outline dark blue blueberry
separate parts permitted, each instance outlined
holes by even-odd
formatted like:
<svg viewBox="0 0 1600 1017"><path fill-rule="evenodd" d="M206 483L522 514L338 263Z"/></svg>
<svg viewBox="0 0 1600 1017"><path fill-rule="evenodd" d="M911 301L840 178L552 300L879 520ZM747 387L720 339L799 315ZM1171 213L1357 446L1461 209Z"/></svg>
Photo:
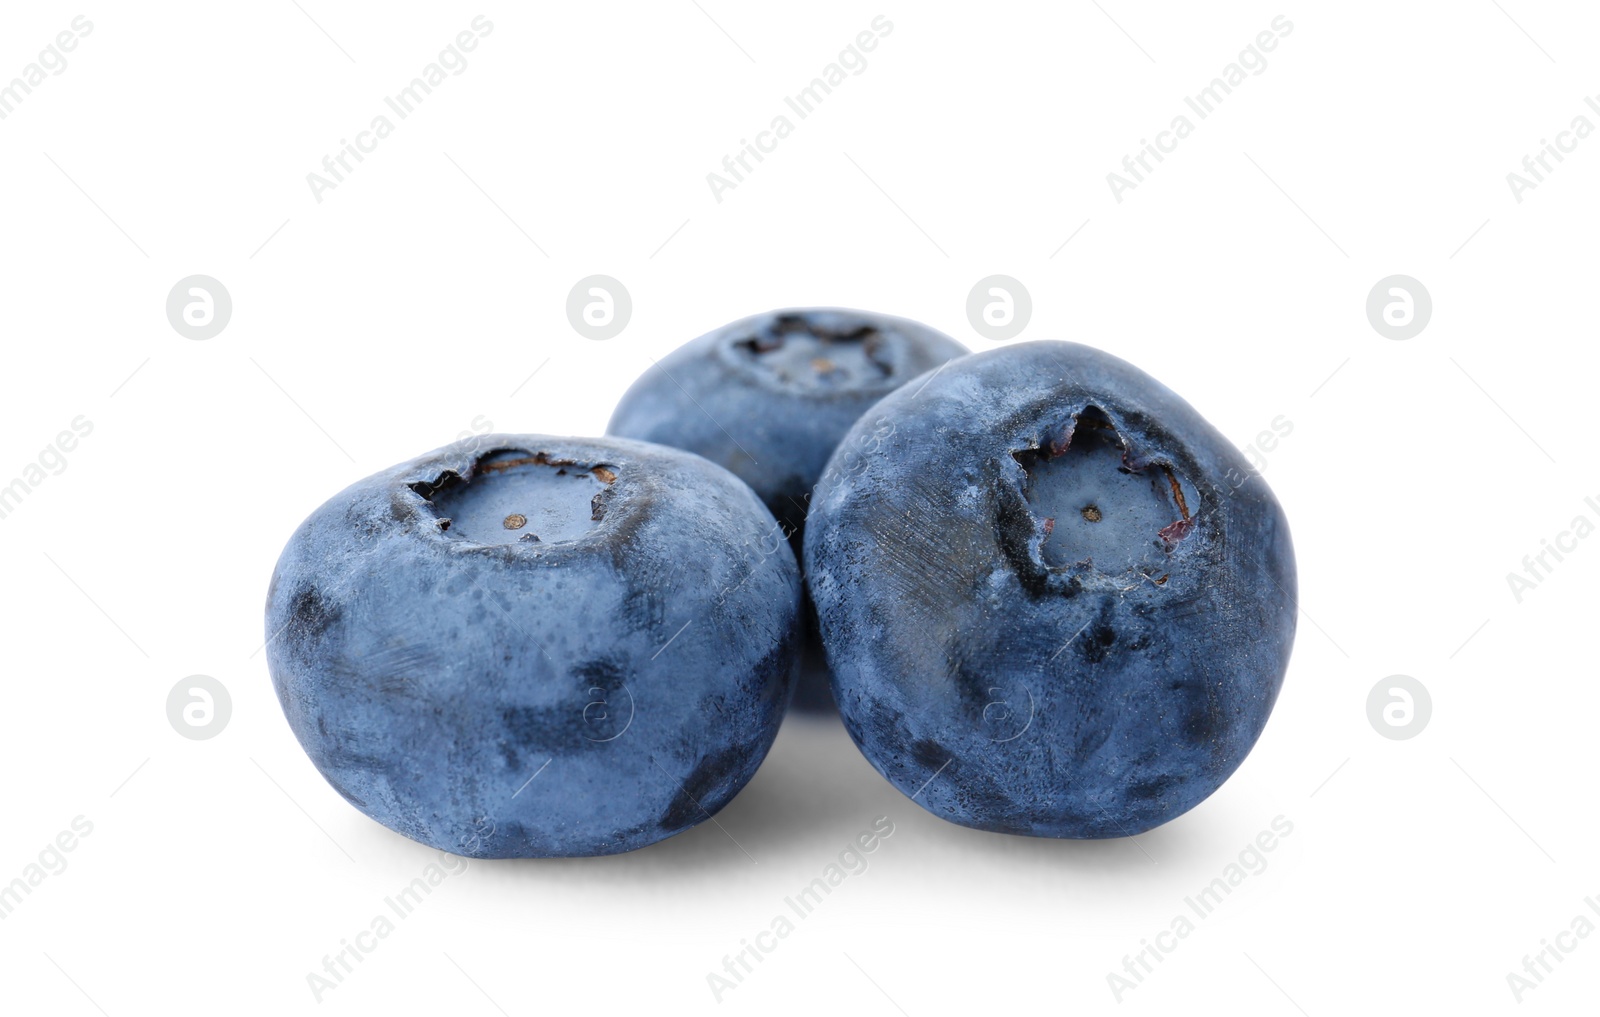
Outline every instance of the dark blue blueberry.
<svg viewBox="0 0 1600 1017"><path fill-rule="evenodd" d="M593 856L636 849L693 826L723 807L751 778L773 740L790 696L800 640L801 585L796 561L776 522L747 486L719 467L681 451L634 441L491 435L438 450L358 482L320 507L293 535L277 564L267 605L268 662L288 722L319 771L350 803L391 829L436 848L476 857Z"/></svg>
<svg viewBox="0 0 1600 1017"><path fill-rule="evenodd" d="M829 458L847 432L877 400L911 379L968 351L953 339L913 321L860 311L835 309L792 309L766 313L737 321L683 345L638 379L618 403L607 433L690 450L730 470L751 486L790 533L795 551L799 553L809 500ZM810 654L794 701L801 708L822 709L830 702L820 651Z"/></svg>
<svg viewBox="0 0 1600 1017"><path fill-rule="evenodd" d="M843 720L863 753L898 788L936 815L977 829L1078 838L1132 836L1180 815L1214 792L1240 764L1260 734L1281 686L1296 629L1296 572L1287 522L1273 494L1234 447L1175 393L1116 357L1076 344L1038 341L975 354L888 397L845 439L813 498L805 549L808 578ZM884 435L870 454L845 454L868 433Z"/></svg>

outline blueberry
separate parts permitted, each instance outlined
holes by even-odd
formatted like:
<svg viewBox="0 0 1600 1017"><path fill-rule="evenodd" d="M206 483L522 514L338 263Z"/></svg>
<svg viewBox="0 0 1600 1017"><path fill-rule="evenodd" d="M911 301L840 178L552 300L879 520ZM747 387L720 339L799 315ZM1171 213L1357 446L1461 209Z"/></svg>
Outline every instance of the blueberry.
<svg viewBox="0 0 1600 1017"><path fill-rule="evenodd" d="M750 485L789 532L797 555L800 551L808 503L828 459L852 425L882 397L916 376L968 352L952 338L910 320L853 310L792 308L741 319L679 347L634 383L616 408L607 433L691 450L730 470ZM810 656L794 701L802 708L825 709L831 700L819 650Z"/></svg>
<svg viewBox="0 0 1600 1017"><path fill-rule="evenodd" d="M869 761L898 788L935 814L970 828L1084 839L1138 834L1190 810L1226 781L1258 739L1282 684L1295 632L1295 569L1288 524L1273 494L1236 449L1181 398L1128 363L1080 344L1038 341L975 354L886 398L871 414L887 437L868 455L843 455L874 424L865 418L842 445L813 498L805 551L810 586L844 724Z"/></svg>
<svg viewBox="0 0 1600 1017"><path fill-rule="evenodd" d="M723 807L748 781L769 749L789 699L800 641L801 584L795 559L776 522L749 488L723 469L683 451L631 441L493 434L435 451L358 482L317 509L290 539L273 576L266 615L269 669L289 724L318 770L349 803L386 826L432 847L476 857L599 855L636 849L693 826Z"/></svg>

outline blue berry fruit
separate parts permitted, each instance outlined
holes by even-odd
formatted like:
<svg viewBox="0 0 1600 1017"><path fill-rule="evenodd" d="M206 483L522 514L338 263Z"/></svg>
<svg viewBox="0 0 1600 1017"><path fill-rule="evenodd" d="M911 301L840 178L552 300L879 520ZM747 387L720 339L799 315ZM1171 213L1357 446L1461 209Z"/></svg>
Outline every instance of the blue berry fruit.
<svg viewBox="0 0 1600 1017"><path fill-rule="evenodd" d="M1080 344L1036 341L973 355L884 399L845 440L813 498L805 550L808 575L841 715L862 752L886 778L936 815L980 830L1091 839L1138 834L1190 810L1232 775L1259 736L1280 689L1296 629L1296 569L1287 522L1274 496L1237 450L1180 397L1124 361ZM870 453L845 454L869 431L884 436Z"/></svg>
<svg viewBox="0 0 1600 1017"><path fill-rule="evenodd" d="M315 511L290 539L273 575L266 617L269 669L289 724L319 771L348 802L386 826L430 846L476 857L599 855L636 849L693 826L723 807L748 781L769 749L790 696L800 637L801 586L796 561L776 522L747 486L717 466L682 451L631 441L494 434L438 450L354 484Z"/></svg>
<svg viewBox="0 0 1600 1017"><path fill-rule="evenodd" d="M846 433L874 403L909 380L968 352L955 340L913 321L860 311L833 309L795 309L770 312L739 320L679 347L634 383L615 409L607 433L688 449L726 468L749 484L788 531L798 554L812 491L830 457ZM812 654L796 695L797 707L826 708L830 698L820 652Z"/></svg>

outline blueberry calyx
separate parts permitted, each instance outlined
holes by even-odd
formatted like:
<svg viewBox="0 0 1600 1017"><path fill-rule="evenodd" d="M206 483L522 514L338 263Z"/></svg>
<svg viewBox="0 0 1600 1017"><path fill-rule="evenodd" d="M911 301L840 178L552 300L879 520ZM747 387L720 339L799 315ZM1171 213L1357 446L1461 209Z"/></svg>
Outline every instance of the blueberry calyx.
<svg viewBox="0 0 1600 1017"><path fill-rule="evenodd" d="M1163 456L1137 455L1126 433L1101 407L1090 404L1078 408L1055 436L1012 451L1011 456L1022 469L1021 492L1032 527L1028 558L1036 556L1047 572L1116 577L1136 572L1163 586L1171 568L1170 557L1193 530L1195 521L1190 505L1194 489Z"/></svg>
<svg viewBox="0 0 1600 1017"><path fill-rule="evenodd" d="M730 348L744 368L788 386L819 389L880 387L895 374L895 365L887 350L885 334L875 325L863 324L847 327L801 315L779 315L770 319L760 331L731 341Z"/></svg>
<svg viewBox="0 0 1600 1017"><path fill-rule="evenodd" d="M446 468L433 479L414 482L407 485L436 516L437 530L456 539L480 545L540 544L579 540L604 519L607 495L618 478L615 469L602 463L584 463L544 451L498 448L479 455L465 472Z"/></svg>

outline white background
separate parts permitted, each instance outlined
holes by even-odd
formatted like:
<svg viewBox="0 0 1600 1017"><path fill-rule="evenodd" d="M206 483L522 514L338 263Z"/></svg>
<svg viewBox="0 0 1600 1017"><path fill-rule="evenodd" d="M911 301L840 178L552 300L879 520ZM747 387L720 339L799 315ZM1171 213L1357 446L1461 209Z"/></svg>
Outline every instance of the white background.
<svg viewBox="0 0 1600 1017"><path fill-rule="evenodd" d="M0 925L0 1005L8 1012L737 1012L1346 1013L1373 1005L1451 1013L1566 1012L1597 995L1600 937L1585 938L1519 1006L1506 978L1600 896L1594 845L1596 540L1584 541L1518 602L1505 576L1595 507L1593 246L1600 139L1586 139L1519 204L1505 178L1580 113L1600 89L1595 10L1530 0L1434 6L1233 4L1226 12L1117 3L741 7L724 0L597 5L261 3L7 5L0 34L0 81L20 72L80 12L94 24L67 62L0 121L0 336L5 353L0 485L22 472L80 414L94 430L0 525L7 665L0 716L0 884L17 877L79 815L94 829ZM1035 307L1022 338L1091 342L1140 365L1183 394L1243 449L1279 415L1293 424L1264 467L1293 524L1303 593L1299 643L1276 711L1253 755L1219 793L1186 816L1135 840L1075 843L982 834L937 821L879 779L836 725L789 725L753 783L712 823L631 856L473 864L444 883L319 1004L306 980L435 857L355 812L314 771L282 720L260 651L266 581L285 538L317 504L352 481L474 429L598 434L627 383L675 345L741 315L787 305L854 305L917 318L984 349L963 308L974 281L999 272L1021 280ZM320 204L305 179L482 12L495 26L468 61ZM895 27L854 75L719 204L705 179L882 12ZM1105 179L1281 13L1294 31L1142 184L1115 201ZM879 815L896 832L718 1005L707 979ZM1107 981L1280 815L1294 832L1120 1002ZM578 337L563 310L572 283L595 272L617 277L633 295L632 322L605 343ZM229 326L206 342L179 336L163 312L172 284L196 272L222 280L235 303ZM214 740L180 738L165 715L169 689L192 674L214 675L231 692L233 719ZM1421 279L1435 308L1421 335L1394 342L1368 324L1366 293L1393 272ZM1392 674L1412 675L1431 692L1432 720L1413 740L1383 738L1367 718L1368 692Z"/></svg>

